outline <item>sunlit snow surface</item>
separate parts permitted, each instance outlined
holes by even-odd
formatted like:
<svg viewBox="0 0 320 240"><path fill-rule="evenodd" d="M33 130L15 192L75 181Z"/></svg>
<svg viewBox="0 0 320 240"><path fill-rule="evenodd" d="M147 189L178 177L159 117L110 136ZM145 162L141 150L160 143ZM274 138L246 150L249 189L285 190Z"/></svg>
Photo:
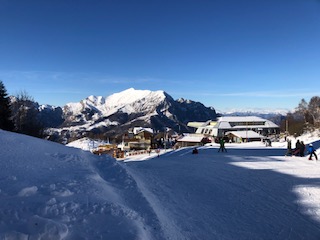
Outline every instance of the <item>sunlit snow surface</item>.
<svg viewBox="0 0 320 240"><path fill-rule="evenodd" d="M236 144L226 144L228 153L218 153L217 145L201 147L197 155L191 154L192 148L162 151L159 158L156 153L131 157L123 161L118 161L106 156L94 156L89 152L30 137L7 132L0 130L0 239L178 239L320 239L320 162L308 161L306 157L285 157L286 143L273 144L273 147L266 147L260 143ZM319 148L318 136L303 139L307 143L315 141L314 145Z"/></svg>
<svg viewBox="0 0 320 240"><path fill-rule="evenodd" d="M6 132L0 130L1 157L0 166L0 239L133 239L161 239L161 233L154 232L154 229L159 229L159 223L154 213L137 187L135 182L122 166L113 159L105 156L99 157L94 155L89 152L22 135Z"/></svg>

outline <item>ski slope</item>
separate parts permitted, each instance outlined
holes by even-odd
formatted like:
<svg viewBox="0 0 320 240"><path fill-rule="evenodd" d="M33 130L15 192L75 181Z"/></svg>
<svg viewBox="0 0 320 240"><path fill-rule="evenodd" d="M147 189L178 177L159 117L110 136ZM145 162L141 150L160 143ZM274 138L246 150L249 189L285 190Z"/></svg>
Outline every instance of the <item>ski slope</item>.
<svg viewBox="0 0 320 240"><path fill-rule="evenodd" d="M216 148L201 148L198 155L191 155L191 148L164 154L158 159L137 163L127 162L127 169L137 181L140 188L144 189L148 200L161 215L166 217L161 222L168 235L175 239L320 239L320 201L318 197L320 193L319 179L320 167L317 162L298 157L283 157L286 149L276 148L254 147L256 148L229 148L227 153L218 153Z"/></svg>
<svg viewBox="0 0 320 240"><path fill-rule="evenodd" d="M202 147L197 155L191 154L192 148L184 148L174 151L163 151L159 158L156 154L135 156L125 161L118 161L106 156L94 156L89 152L26 136L0 130L0 239L168 239L172 240L193 239L320 239L320 162L308 161L306 157L283 157L286 151L284 142L269 148L259 143L237 144L226 144L228 153L218 153L217 145ZM309 138L304 143L312 142L319 149L319 141Z"/></svg>

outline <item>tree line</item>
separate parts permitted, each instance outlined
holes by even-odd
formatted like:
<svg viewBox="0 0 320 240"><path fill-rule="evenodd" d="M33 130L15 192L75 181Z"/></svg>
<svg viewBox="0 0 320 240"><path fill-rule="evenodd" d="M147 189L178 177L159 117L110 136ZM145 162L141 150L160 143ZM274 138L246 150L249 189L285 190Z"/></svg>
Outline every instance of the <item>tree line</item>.
<svg viewBox="0 0 320 240"><path fill-rule="evenodd" d="M20 133L37 137L43 137L43 133L44 129L43 125L38 117L38 110L36 106L37 105L32 97L28 95L25 91L23 91L12 97L8 96L6 89L2 81L0 79L0 129L17 132Z"/></svg>
<svg viewBox="0 0 320 240"><path fill-rule="evenodd" d="M320 96L313 96L308 103L305 99L302 99L298 105L293 112L289 112L286 117L282 120L280 128L282 132L285 132L290 135L296 135L298 136L307 131L312 131L316 129L320 128Z"/></svg>

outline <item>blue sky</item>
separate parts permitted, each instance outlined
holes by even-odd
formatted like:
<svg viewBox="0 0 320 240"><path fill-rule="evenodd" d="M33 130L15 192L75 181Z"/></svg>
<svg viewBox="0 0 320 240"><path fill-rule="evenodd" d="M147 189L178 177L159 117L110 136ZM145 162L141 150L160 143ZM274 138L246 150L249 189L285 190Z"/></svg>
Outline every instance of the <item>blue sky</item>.
<svg viewBox="0 0 320 240"><path fill-rule="evenodd" d="M303 97L307 100L320 93L320 0L183 0L179 1L169 0L89 0L45 0L0 0L0 78L4 83L9 94L16 94L21 91L26 91L41 104L64 105L69 102L76 102L91 95L108 96L132 87L136 89L163 90L176 99L181 97L201 102L218 110L256 108L285 108L294 109Z"/></svg>

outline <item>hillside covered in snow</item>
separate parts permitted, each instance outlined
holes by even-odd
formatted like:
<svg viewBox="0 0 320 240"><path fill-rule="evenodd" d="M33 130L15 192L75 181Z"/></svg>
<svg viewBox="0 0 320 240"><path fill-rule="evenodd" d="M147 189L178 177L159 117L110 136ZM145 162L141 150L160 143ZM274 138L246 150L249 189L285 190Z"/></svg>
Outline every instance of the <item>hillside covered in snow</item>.
<svg viewBox="0 0 320 240"><path fill-rule="evenodd" d="M156 154L135 156L124 161L117 161L105 155L96 156L87 151L43 140L0 130L0 239L137 239L141 240L160 239L185 240L196 239L320 239L320 163L314 160L310 162L307 157L285 157L286 147L285 142L274 144L270 148L260 143L226 144L227 153L219 153L217 144L199 148L199 154L191 154L192 148L185 148L163 151L158 158ZM319 134L302 139L307 143L313 142L315 147L319 148Z"/></svg>

